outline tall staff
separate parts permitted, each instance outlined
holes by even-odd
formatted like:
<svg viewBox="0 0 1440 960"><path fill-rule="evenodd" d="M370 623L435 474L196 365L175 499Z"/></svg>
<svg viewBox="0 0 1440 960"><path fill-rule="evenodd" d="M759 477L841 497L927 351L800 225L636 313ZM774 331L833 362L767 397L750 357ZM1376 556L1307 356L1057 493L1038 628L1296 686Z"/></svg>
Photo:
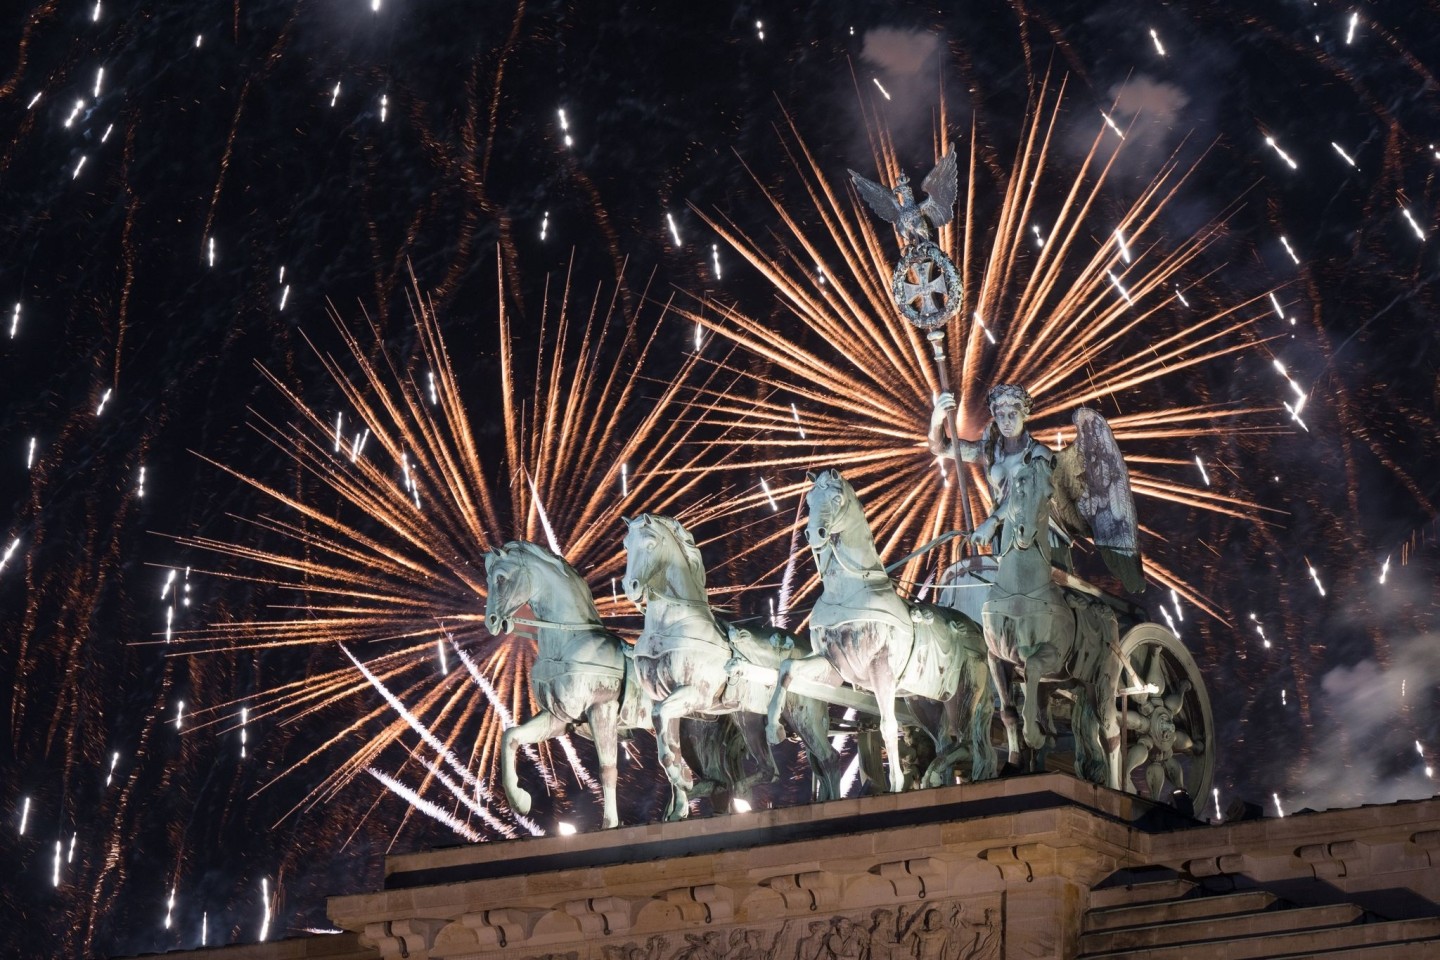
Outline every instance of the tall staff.
<svg viewBox="0 0 1440 960"><path fill-rule="evenodd" d="M958 190L958 164L953 144L921 184L927 199L917 205L907 176L902 174L891 189L849 170L858 193L881 219L895 225L901 244L901 257L892 276L892 300L903 318L924 332L931 345L942 391L951 391L945 347L946 326L962 307L962 283L956 267L934 240L932 232L953 219ZM956 468L962 523L967 531L973 528L964 465L957 457ZM954 410L946 416L946 428L957 451L960 438Z"/></svg>

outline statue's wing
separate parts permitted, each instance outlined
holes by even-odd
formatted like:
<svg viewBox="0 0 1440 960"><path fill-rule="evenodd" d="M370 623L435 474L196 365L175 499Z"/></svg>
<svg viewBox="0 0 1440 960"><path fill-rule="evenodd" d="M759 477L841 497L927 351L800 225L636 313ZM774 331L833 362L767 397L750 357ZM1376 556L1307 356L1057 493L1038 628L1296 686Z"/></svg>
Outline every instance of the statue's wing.
<svg viewBox="0 0 1440 960"><path fill-rule="evenodd" d="M901 211L893 191L850 170L852 181L857 191L871 209L884 221L894 223L898 221Z"/></svg>
<svg viewBox="0 0 1440 960"><path fill-rule="evenodd" d="M935 167L923 181L922 188L927 195L920 209L933 226L938 227L952 220L958 195L958 163L953 142Z"/></svg>
<svg viewBox="0 0 1440 960"><path fill-rule="evenodd" d="M1138 548L1138 525L1126 466L1109 425L1098 412L1080 407L1072 417L1078 435L1074 444L1059 452L1053 477L1055 513L1070 530L1092 539L1109 568L1132 594L1143 592L1145 585L1142 561Z"/></svg>

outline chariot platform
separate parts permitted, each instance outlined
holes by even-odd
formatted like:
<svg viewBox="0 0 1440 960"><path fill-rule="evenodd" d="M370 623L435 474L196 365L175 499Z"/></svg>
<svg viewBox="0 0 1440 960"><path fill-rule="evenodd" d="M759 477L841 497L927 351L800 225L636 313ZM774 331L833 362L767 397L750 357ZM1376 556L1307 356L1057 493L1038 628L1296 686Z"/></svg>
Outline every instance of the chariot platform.
<svg viewBox="0 0 1440 960"><path fill-rule="evenodd" d="M1054 772L959 786L564 836L472 845L387 857L383 890L331 899L328 913L345 934L168 955L231 960L430 958L489 960L839 960L843 958L1115 958L1246 957L1412 958L1440 956L1440 799L1206 825L1183 817L1171 808Z"/></svg>

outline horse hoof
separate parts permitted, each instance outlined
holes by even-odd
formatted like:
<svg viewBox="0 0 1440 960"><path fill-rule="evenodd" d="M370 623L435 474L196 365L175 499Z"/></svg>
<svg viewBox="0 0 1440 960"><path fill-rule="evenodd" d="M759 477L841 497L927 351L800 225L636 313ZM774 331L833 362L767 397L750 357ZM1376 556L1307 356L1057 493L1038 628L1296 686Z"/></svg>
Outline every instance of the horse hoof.
<svg viewBox="0 0 1440 960"><path fill-rule="evenodd" d="M784 732L781 726L778 724L768 724L766 728L767 741L772 745L777 745L785 740Z"/></svg>
<svg viewBox="0 0 1440 960"><path fill-rule="evenodd" d="M602 819L602 829L611 829L619 827L618 816L610 815L605 815Z"/></svg>

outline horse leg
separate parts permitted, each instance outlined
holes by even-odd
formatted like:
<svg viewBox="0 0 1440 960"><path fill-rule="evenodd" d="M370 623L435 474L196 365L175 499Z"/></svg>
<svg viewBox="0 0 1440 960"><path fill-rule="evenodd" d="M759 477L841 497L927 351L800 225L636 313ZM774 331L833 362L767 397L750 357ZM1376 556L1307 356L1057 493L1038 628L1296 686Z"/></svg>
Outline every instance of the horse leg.
<svg viewBox="0 0 1440 960"><path fill-rule="evenodd" d="M560 736L566 731L568 725L566 721L550 713L542 711L523 723L506 729L503 734L501 751L502 779L505 794L512 809L523 816L531 811L532 799L529 793L520 787L515 762L515 752L519 746L533 744Z"/></svg>
<svg viewBox="0 0 1440 960"><path fill-rule="evenodd" d="M783 661L779 666L777 683L771 697L767 714L767 738L771 744L777 744L786 739L780 722L792 680L797 678L838 688L842 682L841 676L827 658L816 653L800 659Z"/></svg>
<svg viewBox="0 0 1440 960"><path fill-rule="evenodd" d="M1027 653L1022 647L1021 653L1024 661L1025 676L1024 681L1024 699L1021 707L1024 739L1027 746L1033 750L1039 750L1045 745L1046 737L1038 721L1039 703L1039 687L1042 676L1054 676L1060 666L1059 652L1053 643L1046 642L1038 645Z"/></svg>
<svg viewBox="0 0 1440 960"><path fill-rule="evenodd" d="M805 746L812 773L812 794L821 801L840 799L840 786L841 774L840 755L835 749L829 737L829 714L827 705L805 697L800 722L801 736Z"/></svg>
<svg viewBox="0 0 1440 960"><path fill-rule="evenodd" d="M731 721L739 731L748 753L757 763L758 770L755 775L744 778L734 791L737 795L749 793L751 787L759 783L772 783L779 779L780 773L767 740L765 728L761 715L755 713L742 712L731 715Z"/></svg>
<svg viewBox="0 0 1440 960"><path fill-rule="evenodd" d="M655 702L652 708L652 720L657 739L657 758L672 786L675 795L668 819L681 819L688 815L688 792L692 784L686 776L678 742L678 722L681 717L698 713L701 707L709 703L710 697L697 686L683 686L674 690L669 697Z"/></svg>
<svg viewBox="0 0 1440 960"><path fill-rule="evenodd" d="M923 771L919 771L916 783L920 789L943 785L946 781L946 763L950 758L950 748L953 742L947 734L948 704L920 697L906 697L905 701L920 727L930 739L934 748L935 756Z"/></svg>
<svg viewBox="0 0 1440 960"><path fill-rule="evenodd" d="M888 760L889 785L892 793L902 793L904 785L904 772L899 761L898 744L898 723L895 704L896 682L886 654L883 649L871 662L869 672L870 686L877 701L880 714L880 730Z"/></svg>
<svg viewBox="0 0 1440 960"><path fill-rule="evenodd" d="M1019 731L1019 718L1013 699L1011 664L992 653L987 658L992 681L1001 706L1001 715L1006 731L1008 752L1006 765L1017 769L1021 768L1021 751Z"/></svg>
<svg viewBox="0 0 1440 960"><path fill-rule="evenodd" d="M618 826L618 816L616 794L619 726L619 702L613 701L593 705L587 714L601 770L603 810L602 827L607 829Z"/></svg>

